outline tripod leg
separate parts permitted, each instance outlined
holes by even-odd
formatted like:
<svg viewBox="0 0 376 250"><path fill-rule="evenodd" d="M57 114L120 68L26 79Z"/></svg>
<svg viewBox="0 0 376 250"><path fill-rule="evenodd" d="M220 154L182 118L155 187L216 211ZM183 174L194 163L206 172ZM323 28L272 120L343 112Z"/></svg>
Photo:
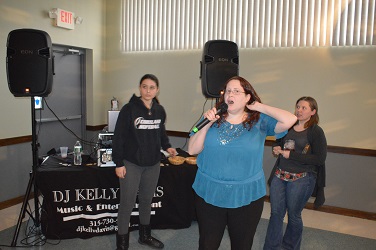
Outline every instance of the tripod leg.
<svg viewBox="0 0 376 250"><path fill-rule="evenodd" d="M35 177L38 166L39 166L38 161L38 150L36 130L35 108L34 104L35 100L33 96L31 99L32 126L32 148L33 164L31 173L27 189L22 206L16 227L11 246L16 246L18 236L22 221L25 216L26 211L28 202L32 188L34 187L34 193L35 213L35 217L34 219L31 213L30 216L33 220L36 226L38 227L40 226L39 209L38 204L39 206L38 199L39 193L37 188L35 184Z"/></svg>
<svg viewBox="0 0 376 250"><path fill-rule="evenodd" d="M12 247L16 246L20 228L21 226L22 220L24 219L27 206L30 195L34 182L34 172L31 172L30 177L27 188L22 205L15 231L11 245Z"/></svg>

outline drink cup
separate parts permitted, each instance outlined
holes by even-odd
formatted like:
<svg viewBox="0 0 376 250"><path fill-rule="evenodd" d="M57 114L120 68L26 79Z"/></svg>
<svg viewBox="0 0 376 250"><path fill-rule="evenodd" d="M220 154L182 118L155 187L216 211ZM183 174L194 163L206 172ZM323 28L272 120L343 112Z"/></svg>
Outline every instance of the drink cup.
<svg viewBox="0 0 376 250"><path fill-rule="evenodd" d="M68 147L60 147L60 151L61 155L62 158L66 158L67 156L68 151Z"/></svg>
<svg viewBox="0 0 376 250"><path fill-rule="evenodd" d="M295 141L291 139L287 139L289 140L286 140L284 146L284 150L293 151L295 150Z"/></svg>

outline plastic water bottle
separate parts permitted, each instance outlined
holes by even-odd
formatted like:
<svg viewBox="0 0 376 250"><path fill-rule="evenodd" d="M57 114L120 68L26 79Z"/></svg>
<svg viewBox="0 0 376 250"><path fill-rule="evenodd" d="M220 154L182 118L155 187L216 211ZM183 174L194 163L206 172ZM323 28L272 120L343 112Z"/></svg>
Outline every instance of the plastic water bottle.
<svg viewBox="0 0 376 250"><path fill-rule="evenodd" d="M80 143L80 141L77 141L74 146L74 165L81 165L82 163L82 147Z"/></svg>

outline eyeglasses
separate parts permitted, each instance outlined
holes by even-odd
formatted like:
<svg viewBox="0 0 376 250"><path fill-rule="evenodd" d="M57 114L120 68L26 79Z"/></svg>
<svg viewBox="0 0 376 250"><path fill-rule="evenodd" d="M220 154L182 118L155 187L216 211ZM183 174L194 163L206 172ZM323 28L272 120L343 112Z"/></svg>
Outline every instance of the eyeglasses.
<svg viewBox="0 0 376 250"><path fill-rule="evenodd" d="M229 94L233 93L235 95L240 95L242 93L246 93L243 91L241 91L237 89L232 90L228 89L226 91L225 89L225 94L229 95Z"/></svg>

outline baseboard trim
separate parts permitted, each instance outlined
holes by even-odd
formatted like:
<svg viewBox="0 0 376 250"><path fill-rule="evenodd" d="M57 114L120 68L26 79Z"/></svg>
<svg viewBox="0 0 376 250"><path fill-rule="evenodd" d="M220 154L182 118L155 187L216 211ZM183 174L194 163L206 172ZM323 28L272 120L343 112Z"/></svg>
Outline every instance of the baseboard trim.
<svg viewBox="0 0 376 250"><path fill-rule="evenodd" d="M327 145L327 151L333 153L343 154L356 155L363 156L376 157L376 150L370 149L352 148L348 147L336 146ZM29 142L32 140L31 134L27 136L16 137L12 138L0 139L0 147L7 146ZM180 137L185 138L189 138L189 132L173 131L166 131L168 136ZM87 131L100 131L107 125L101 125L93 126L87 125L86 128ZM274 140L267 139L265 142L265 146L272 146Z"/></svg>
<svg viewBox="0 0 376 250"><path fill-rule="evenodd" d="M349 209L331 206L324 205L317 209L314 208L313 203L306 203L308 204L304 207L307 209L314 210L327 213L335 214L344 216L355 217L357 218L371 220L376 221L376 213L367 212L363 211ZM19 204L23 202L24 198L24 196L20 196L6 201L0 202L0 210ZM270 203L269 196L265 196L265 201ZM29 200L33 198L33 193L29 196Z"/></svg>
<svg viewBox="0 0 376 250"><path fill-rule="evenodd" d="M374 213L362 211L350 209L337 207L332 206L324 205L316 209L313 203L308 202L305 207L306 209L318 211L328 213L334 214L351 217L355 217L357 218L371 220L376 221L376 213ZM269 196L265 196L265 201L270 203L270 201Z"/></svg>
<svg viewBox="0 0 376 250"><path fill-rule="evenodd" d="M24 200L25 196L23 195L24 196L15 197L17 198L12 198L12 199L1 202L0 203L0 210L4 209L20 204L22 204ZM33 199L34 197L34 193L30 193L29 200Z"/></svg>

